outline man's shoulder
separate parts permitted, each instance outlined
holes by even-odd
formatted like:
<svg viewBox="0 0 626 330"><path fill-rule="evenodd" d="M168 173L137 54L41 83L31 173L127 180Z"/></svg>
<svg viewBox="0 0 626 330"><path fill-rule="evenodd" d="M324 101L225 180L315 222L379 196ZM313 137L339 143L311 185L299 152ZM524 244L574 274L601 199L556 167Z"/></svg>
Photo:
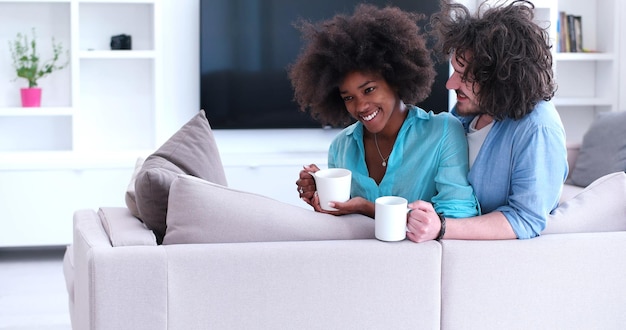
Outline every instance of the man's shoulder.
<svg viewBox="0 0 626 330"><path fill-rule="evenodd" d="M534 109L524 117L518 120L509 119L509 124L514 126L535 127L537 128L542 127L549 127L559 129L563 128L560 117L553 103L549 101L542 101L538 102Z"/></svg>

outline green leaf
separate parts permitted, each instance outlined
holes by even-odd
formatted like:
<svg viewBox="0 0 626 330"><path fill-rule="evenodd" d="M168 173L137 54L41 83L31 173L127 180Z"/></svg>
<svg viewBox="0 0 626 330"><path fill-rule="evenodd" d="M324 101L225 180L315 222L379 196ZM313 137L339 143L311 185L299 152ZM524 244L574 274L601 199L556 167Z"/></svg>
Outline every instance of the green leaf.
<svg viewBox="0 0 626 330"><path fill-rule="evenodd" d="M69 51L63 52L63 48L61 43L57 43L53 37L52 42L53 58L52 58L40 64L40 56L37 51L36 33L34 27L32 30L32 39L29 39L25 34L18 33L15 40L9 42L9 46L13 62L13 66L16 71L17 78L22 78L27 80L30 87L36 87L38 80L56 71L64 69L69 63ZM67 60L61 64L57 64L60 60L60 54L65 53Z"/></svg>

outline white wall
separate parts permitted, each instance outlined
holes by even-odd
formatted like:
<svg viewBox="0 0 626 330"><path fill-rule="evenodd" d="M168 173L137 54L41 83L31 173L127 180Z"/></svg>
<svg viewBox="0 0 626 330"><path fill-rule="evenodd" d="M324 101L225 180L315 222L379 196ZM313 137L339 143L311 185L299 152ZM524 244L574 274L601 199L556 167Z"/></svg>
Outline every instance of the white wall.
<svg viewBox="0 0 626 330"><path fill-rule="evenodd" d="M163 108L165 115L165 125L163 135L170 136L200 110L199 93L199 0L163 0L162 5L162 31L163 67Z"/></svg>

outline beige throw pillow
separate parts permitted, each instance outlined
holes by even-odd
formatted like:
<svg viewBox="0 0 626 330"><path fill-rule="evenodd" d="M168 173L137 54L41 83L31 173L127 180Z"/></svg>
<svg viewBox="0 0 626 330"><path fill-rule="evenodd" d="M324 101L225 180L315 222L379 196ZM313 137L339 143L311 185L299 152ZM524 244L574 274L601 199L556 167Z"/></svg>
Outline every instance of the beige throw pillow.
<svg viewBox="0 0 626 330"><path fill-rule="evenodd" d="M135 197L139 217L155 234L160 244L162 240L166 229L166 217L170 185L179 174L187 174L226 186L226 178L217 146L211 128L203 110L202 110L188 122L158 149L151 155L147 157L141 169L137 175L135 185Z"/></svg>
<svg viewBox="0 0 626 330"><path fill-rule="evenodd" d="M606 175L594 181L577 195L563 203L548 216L546 228L541 234L575 233L592 232L622 231L626 229L626 173L622 172L618 172Z"/></svg>
<svg viewBox="0 0 626 330"><path fill-rule="evenodd" d="M125 194L125 203L132 215L138 218L140 217L139 212L137 208L136 199L135 188L136 178L139 172L140 171L145 160L143 157L138 157L136 161L134 170L133 172Z"/></svg>
<svg viewBox="0 0 626 330"><path fill-rule="evenodd" d="M374 238L374 220L366 216L358 215L335 216L321 213L282 202L257 194L232 189L187 175L180 175L172 184L170 190L166 234L162 244L253 242L358 239Z"/></svg>

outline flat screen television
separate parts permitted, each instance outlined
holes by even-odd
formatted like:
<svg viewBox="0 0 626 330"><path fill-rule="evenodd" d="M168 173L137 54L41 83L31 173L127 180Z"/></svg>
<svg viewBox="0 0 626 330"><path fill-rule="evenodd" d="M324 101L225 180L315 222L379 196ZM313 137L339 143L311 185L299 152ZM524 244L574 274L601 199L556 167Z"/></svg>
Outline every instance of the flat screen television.
<svg viewBox="0 0 626 330"><path fill-rule="evenodd" d="M307 113L301 112L293 98L293 91L287 73L287 66L294 62L302 46L301 33L292 25L301 17L314 22L330 18L337 13L351 14L357 4L364 1L350 0L200 0L200 107L205 110L213 128L222 129L303 128L318 128L322 126ZM448 64L437 64L437 77L430 97L418 105L424 109L439 112L448 110L448 94L445 88L448 71ZM382 7L389 4L411 11L419 12L429 15L438 10L438 0L370 0L365 2ZM429 20L420 21L422 28Z"/></svg>

